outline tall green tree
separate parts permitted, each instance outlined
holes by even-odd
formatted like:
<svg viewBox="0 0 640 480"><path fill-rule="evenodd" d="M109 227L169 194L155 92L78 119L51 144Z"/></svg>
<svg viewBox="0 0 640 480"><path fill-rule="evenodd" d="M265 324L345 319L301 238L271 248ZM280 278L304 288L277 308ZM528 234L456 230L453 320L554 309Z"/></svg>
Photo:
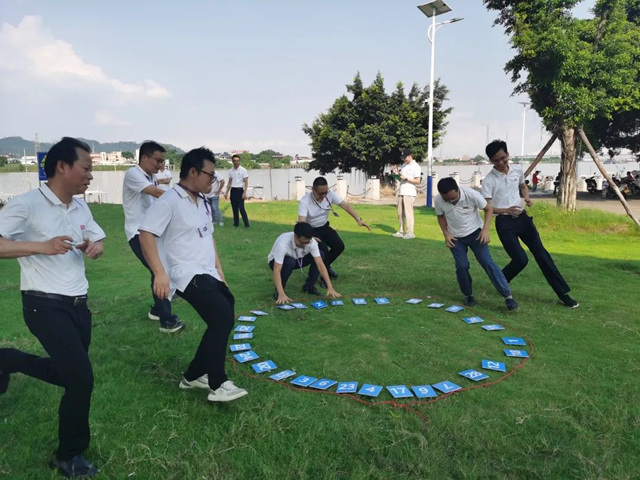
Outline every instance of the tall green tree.
<svg viewBox="0 0 640 480"><path fill-rule="evenodd" d="M400 81L391 95L386 93L382 76L379 72L371 85L365 88L358 72L352 84L346 86L348 93L338 98L326 113L322 113L309 125L305 123L302 129L311 139L313 161L309 165L309 169L319 170L323 175L333 171L349 172L353 168L363 171L369 175L380 175L386 165L399 163L401 150L407 147L413 148L415 158L420 159L425 155L427 148L428 110L428 88L422 89L415 83L407 95ZM434 88L434 147L439 145L445 133L446 119L452 110L443 106L448 97L448 89L438 81Z"/></svg>

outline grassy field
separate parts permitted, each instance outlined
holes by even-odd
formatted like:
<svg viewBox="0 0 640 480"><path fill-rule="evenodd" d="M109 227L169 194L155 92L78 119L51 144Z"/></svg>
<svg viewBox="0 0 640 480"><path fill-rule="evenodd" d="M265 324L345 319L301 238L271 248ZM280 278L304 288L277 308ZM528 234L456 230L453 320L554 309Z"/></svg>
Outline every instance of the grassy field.
<svg viewBox="0 0 640 480"><path fill-rule="evenodd" d="M205 327L186 301L175 301L174 310L188 324L185 331L173 336L158 333L157 324L145 318L150 304L149 277L125 243L122 208L114 205L92 205L95 217L108 234L104 258L87 264L94 321L92 355L96 380L92 406L92 443L85 455L102 469L99 478L180 479L480 479L640 479L640 329L638 291L640 284L640 235L627 218L587 210L568 217L549 205L536 205L532 210L543 239L582 306L574 311L561 306L533 261L511 285L521 310L510 314L478 265L471 262L478 307L455 314L427 308L427 302L461 303L452 258L443 243L433 210L417 209L415 241L391 238L396 228L395 207L356 206L373 231L361 230L346 213L332 220L348 247L334 267L340 274L335 287L344 296L345 306L287 312L275 309L270 298L273 288L266 257L276 236L291 229L297 210L296 203L249 203L251 229L232 228L228 203L223 205L227 224L216 231L218 247L239 316L259 307L270 314L258 319L251 344L262 360L273 360L280 368L315 377L382 385L423 385L449 380L465 388L435 401L410 399L393 401L386 389L375 399L302 389L267 380L268 374L255 375L248 364L227 363L230 375L250 396L227 405L209 405L204 391L182 391L176 387ZM8 393L0 397L0 479L57 479L47 465L56 446L57 410L61 390L21 375L13 375ZM22 321L17 261L0 261L0 346L14 346L34 353L42 350ZM508 375L488 371L490 378L475 384L457 374L464 369L480 369L480 359L505 361ZM532 357L526 362L504 356L501 336L525 336ZM460 320L473 314L508 327L505 332L488 332ZM286 291L308 305L312 299L300 292L304 274L295 271ZM500 266L508 261L493 231L492 253ZM372 302L375 296L387 296L392 304L381 307ZM350 299L364 295L369 305L355 307ZM428 300L415 306L403 303L414 296Z"/></svg>

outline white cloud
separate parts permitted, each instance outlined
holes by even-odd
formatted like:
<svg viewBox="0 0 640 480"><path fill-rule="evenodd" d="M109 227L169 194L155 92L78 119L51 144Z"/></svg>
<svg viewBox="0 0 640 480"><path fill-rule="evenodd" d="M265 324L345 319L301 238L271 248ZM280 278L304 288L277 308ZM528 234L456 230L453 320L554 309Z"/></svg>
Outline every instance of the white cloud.
<svg viewBox="0 0 640 480"><path fill-rule="evenodd" d="M141 96L152 99L165 98L170 96L169 90L153 80L144 80L137 83L126 83L118 79L109 77L100 66L88 63L78 56L72 45L65 41L55 38L44 25L41 17L35 16L25 16L17 27L5 22L0 28L0 69L22 72L37 78L41 81L48 81L52 82L70 78L109 89L118 94L126 97Z"/></svg>
<svg viewBox="0 0 640 480"><path fill-rule="evenodd" d="M132 124L125 120L119 118L112 112L104 110L98 110L95 115L94 122L96 125L103 126L129 126Z"/></svg>

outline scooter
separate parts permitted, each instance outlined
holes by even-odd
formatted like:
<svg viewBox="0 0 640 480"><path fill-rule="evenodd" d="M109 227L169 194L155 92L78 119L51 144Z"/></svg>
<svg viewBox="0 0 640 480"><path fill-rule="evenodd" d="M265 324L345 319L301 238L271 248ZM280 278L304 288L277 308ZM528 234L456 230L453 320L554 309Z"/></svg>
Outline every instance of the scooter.
<svg viewBox="0 0 640 480"><path fill-rule="evenodd" d="M597 187L597 182L595 178L595 175L591 176L593 177L587 178L585 179L586 187L589 194L597 194L599 191Z"/></svg>

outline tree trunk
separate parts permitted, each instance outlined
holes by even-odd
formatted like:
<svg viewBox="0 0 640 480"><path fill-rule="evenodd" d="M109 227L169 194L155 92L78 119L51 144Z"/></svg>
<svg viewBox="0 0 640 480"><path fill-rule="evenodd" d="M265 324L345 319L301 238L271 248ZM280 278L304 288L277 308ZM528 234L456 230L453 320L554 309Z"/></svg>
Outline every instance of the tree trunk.
<svg viewBox="0 0 640 480"><path fill-rule="evenodd" d="M640 228L640 222L634 215L619 189L606 171L596 152L594 150L582 128L578 128L579 135L589 152L601 173L613 188L626 211L628 215L635 223Z"/></svg>
<svg viewBox="0 0 640 480"><path fill-rule="evenodd" d="M576 178L577 174L576 167L576 129L571 127L562 126L559 136L562 149L562 157L561 170L562 174L558 191L557 200L557 205L567 212L574 212L576 209Z"/></svg>
<svg viewBox="0 0 640 480"><path fill-rule="evenodd" d="M524 175L526 179L531 173L555 141L557 138L557 134L554 133L552 136L539 153L532 164L529 166Z"/></svg>

